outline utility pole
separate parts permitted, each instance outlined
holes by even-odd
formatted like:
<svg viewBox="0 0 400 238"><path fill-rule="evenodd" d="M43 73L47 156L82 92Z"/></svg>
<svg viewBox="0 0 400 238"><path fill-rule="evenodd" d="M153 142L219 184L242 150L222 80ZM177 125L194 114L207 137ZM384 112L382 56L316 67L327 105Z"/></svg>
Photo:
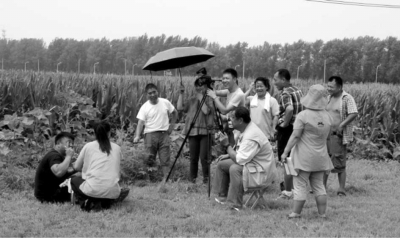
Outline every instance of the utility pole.
<svg viewBox="0 0 400 238"><path fill-rule="evenodd" d="M380 63L376 68L376 84L378 81L378 70L381 65Z"/></svg>
<svg viewBox="0 0 400 238"><path fill-rule="evenodd" d="M127 59L125 58L121 58L123 59L125 64L124 63L125 67L124 75L127 75Z"/></svg>
<svg viewBox="0 0 400 238"><path fill-rule="evenodd" d="M132 68L132 74L134 77L134 69L137 64L135 63Z"/></svg>
<svg viewBox="0 0 400 238"><path fill-rule="evenodd" d="M37 62L38 70L38 74L40 71L40 67L39 58Z"/></svg>
<svg viewBox="0 0 400 238"><path fill-rule="evenodd" d="M59 72L58 69L59 65L63 63L61 62L60 61L57 65L57 69L56 72L58 73Z"/></svg>
<svg viewBox="0 0 400 238"><path fill-rule="evenodd" d="M79 57L78 62L78 74L80 74L80 63L81 59Z"/></svg>
<svg viewBox="0 0 400 238"><path fill-rule="evenodd" d="M98 62L97 61L94 65L94 74L96 74L95 68L96 70L96 65L100 63Z"/></svg>
<svg viewBox="0 0 400 238"><path fill-rule="evenodd" d="M297 69L297 79L299 79L299 68L303 65L299 65Z"/></svg>
<svg viewBox="0 0 400 238"><path fill-rule="evenodd" d="M242 76L244 80L245 74L245 57L244 56L246 51L245 48L242 52L243 64L243 76Z"/></svg>
<svg viewBox="0 0 400 238"><path fill-rule="evenodd" d="M326 58L324 61L324 83L325 85L326 73Z"/></svg>

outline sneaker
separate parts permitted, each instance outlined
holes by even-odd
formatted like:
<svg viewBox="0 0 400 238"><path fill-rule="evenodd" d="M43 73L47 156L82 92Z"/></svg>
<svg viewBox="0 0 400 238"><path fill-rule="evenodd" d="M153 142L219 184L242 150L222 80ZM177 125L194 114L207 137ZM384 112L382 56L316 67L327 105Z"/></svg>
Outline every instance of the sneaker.
<svg viewBox="0 0 400 238"><path fill-rule="evenodd" d="M130 191L130 189L128 188L122 188L120 192L120 193L119 197L115 200L116 203L121 202L127 197Z"/></svg>
<svg viewBox="0 0 400 238"><path fill-rule="evenodd" d="M230 204L229 209L232 210L239 212L242 208L241 206L235 205L231 205Z"/></svg>
<svg viewBox="0 0 400 238"><path fill-rule="evenodd" d="M215 201L220 204L224 205L226 202L227 198L223 197L219 197L221 198L215 198Z"/></svg>
<svg viewBox="0 0 400 238"><path fill-rule="evenodd" d="M301 215L293 212L292 213L288 215L288 219L301 218Z"/></svg>
<svg viewBox="0 0 400 238"><path fill-rule="evenodd" d="M281 199L288 200L293 199L293 192L282 191L280 195L275 199L277 200Z"/></svg>

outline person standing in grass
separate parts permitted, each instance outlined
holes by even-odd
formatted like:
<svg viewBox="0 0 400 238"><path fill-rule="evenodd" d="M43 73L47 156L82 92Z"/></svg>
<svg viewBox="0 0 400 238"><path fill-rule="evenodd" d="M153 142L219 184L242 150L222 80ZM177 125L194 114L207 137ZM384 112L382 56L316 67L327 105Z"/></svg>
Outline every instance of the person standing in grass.
<svg viewBox="0 0 400 238"><path fill-rule="evenodd" d="M177 110L186 112L185 127L184 133L187 134L191 123L192 122L197 111L204 96L207 97L190 132L189 137L190 159L190 181L195 183L197 179L199 158L202 166L203 178L203 183L207 183L209 178L209 168L208 153L211 149L213 130L212 130L214 123L214 108L212 99L203 94L207 91L207 85L201 85L203 78L199 76L194 83L196 95L187 100L183 100L184 88L182 85L177 104Z"/></svg>
<svg viewBox="0 0 400 238"><path fill-rule="evenodd" d="M146 85L145 90L147 94L148 101L142 105L137 115L138 123L136 130L136 134L134 140L134 144L139 142L144 126L144 140L145 146L149 155L147 160L148 166L154 166L157 153L158 153L161 164L164 182L169 173L170 151L170 134L173 130L177 119L177 112L172 104L166 99L158 97L158 89L156 85L150 83ZM172 120L169 120L170 116Z"/></svg>
<svg viewBox="0 0 400 238"><path fill-rule="evenodd" d="M221 155L217 165L215 181L216 181L216 191L218 194L218 198L214 198L218 203L226 205L233 209L238 210L242 209L244 189L243 184L243 166L248 163L253 163L258 166L262 167L264 171L263 176L267 176L265 186L267 186L275 180L276 176L276 165L271 145L268 139L255 123L251 121L249 110L244 107L237 107L231 114L232 127L241 133L238 138L235 145L231 146L226 135L221 142L227 149L228 155Z"/></svg>
<svg viewBox="0 0 400 238"><path fill-rule="evenodd" d="M238 75L236 69L229 68L223 71L222 82L224 89L220 90L214 91L210 89L207 91L207 95L213 99L215 103L215 105L223 115L227 115L228 113L232 111L236 108L245 105L245 99L243 91L240 88L238 84L238 78L237 80ZM226 106L221 102L218 97L227 97Z"/></svg>
<svg viewBox="0 0 400 238"><path fill-rule="evenodd" d="M337 76L333 76L328 79L328 91L329 95L328 100L327 110L333 119L332 128L332 132L328 140L328 150L335 168L332 172L334 173L338 173L339 187L336 195L342 196L346 196L345 190L346 176L347 145L353 141L353 127L352 122L354 121L358 114L357 106L353 97L343 90L343 81L341 77ZM324 183L326 188L328 178L328 174L326 174L324 178Z"/></svg>
<svg viewBox="0 0 400 238"><path fill-rule="evenodd" d="M297 115L303 110L303 106L300 102L300 100L303 95L300 89L296 88L290 83L291 75L287 69L279 69L274 76L275 85L280 92L278 96L279 110L279 118L277 128L277 148L278 158L281 162L281 156L293 131L293 124L295 120ZM284 184L285 190L279 195L278 199L289 199L293 198L292 187L293 189L293 177L285 172L284 179Z"/></svg>
<svg viewBox="0 0 400 238"><path fill-rule="evenodd" d="M60 188L59 185L66 179L72 175L72 172L68 172L71 161L74 151L71 147L74 140L74 136L67 132L61 132L55 136L55 147L43 157L36 171L35 179L34 194L37 199L42 202L65 202L70 200L70 195L67 187Z"/></svg>
<svg viewBox="0 0 400 238"><path fill-rule="evenodd" d="M115 202L121 201L129 194L129 189L121 190L119 185L120 173L120 163L122 156L121 148L117 144L110 142L110 136L111 126L106 122L102 122L97 124L94 129L96 140L85 145L81 151L76 161L73 165L74 170L82 172L81 176L76 176L71 179L71 185L72 189L80 200L84 202L82 208L86 210L90 210L94 207L95 209L108 208Z"/></svg>
<svg viewBox="0 0 400 238"><path fill-rule="evenodd" d="M333 167L332 163L329 157L326 142L331 130L331 118L329 114L325 109L327 104L326 89L321 85L312 85L306 96L300 100L305 109L297 115L293 128L293 132L281 156L282 162L286 163L286 160L290 152L293 160L293 166L299 175L293 177L294 191L294 199L292 212L287 218L299 218L308 194L307 183L309 182L316 200L318 212L320 217L326 217L327 197L323 179L325 174L327 174Z"/></svg>
<svg viewBox="0 0 400 238"><path fill-rule="evenodd" d="M269 79L262 77L258 77L250 86L248 90L245 94L246 100L246 104L250 109L250 115L252 120L262 131L269 139L273 139L275 134L276 127L278 122L279 109L279 105L276 99L272 97L269 93L270 87L271 89ZM248 96L253 89L257 93L253 96Z"/></svg>

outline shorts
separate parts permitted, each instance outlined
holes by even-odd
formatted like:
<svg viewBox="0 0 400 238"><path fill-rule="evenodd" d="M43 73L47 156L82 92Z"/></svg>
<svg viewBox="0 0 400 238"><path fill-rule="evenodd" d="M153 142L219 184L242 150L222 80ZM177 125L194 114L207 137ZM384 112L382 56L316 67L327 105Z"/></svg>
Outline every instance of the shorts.
<svg viewBox="0 0 400 238"><path fill-rule="evenodd" d="M147 164L148 166L153 167L155 166L155 162L157 153L158 152L159 157L161 166L169 166L170 158L170 144L171 144L169 135L168 131L158 131L154 132L146 133L144 139L144 143L148 153L149 153Z"/></svg>
<svg viewBox="0 0 400 238"><path fill-rule="evenodd" d="M303 201L305 201L309 192L307 188L308 182L309 180L310 186L315 196L316 197L326 195L326 192L325 187L323 181L325 171L312 172L308 172L300 170L298 176L293 176L294 194L294 200Z"/></svg>
<svg viewBox="0 0 400 238"><path fill-rule="evenodd" d="M329 137L327 142L328 152L331 158L332 163L334 167L334 169L330 172L335 173L341 173L345 171L346 167L347 154L347 150L346 145L343 145L343 141L341 135L331 134Z"/></svg>

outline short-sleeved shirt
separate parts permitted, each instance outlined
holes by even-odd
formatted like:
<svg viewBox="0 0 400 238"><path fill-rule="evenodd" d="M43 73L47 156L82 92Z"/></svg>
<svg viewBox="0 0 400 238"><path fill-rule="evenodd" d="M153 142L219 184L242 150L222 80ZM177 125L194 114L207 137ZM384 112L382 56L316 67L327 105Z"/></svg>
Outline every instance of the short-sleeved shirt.
<svg viewBox="0 0 400 238"><path fill-rule="evenodd" d="M98 141L88 142L81 151L77 159L78 163L83 160L82 177L85 181L79 186L80 190L90 197L101 198L114 199L118 197L120 193L120 187L118 183L120 176L120 163L122 156L121 148L114 143L111 143L111 150L109 155L106 153L101 151Z"/></svg>
<svg viewBox="0 0 400 238"><path fill-rule="evenodd" d="M257 102L257 106L252 106L250 102L250 114L252 122L254 122L261 130L267 138L269 138L273 137L272 132L273 121L273 117L279 115L279 105L276 99L272 97L270 97L270 108L268 112L264 107L266 99L260 99L258 98ZM253 98L253 96L249 96L248 99L251 101Z"/></svg>
<svg viewBox="0 0 400 238"><path fill-rule="evenodd" d="M293 106L293 115L290 121L290 124L293 124L296 118L296 117L304 108L300 102L300 101L303 96L301 90L295 87L290 84L290 86L284 88L280 94L278 95L279 111L279 119L284 118L285 114L285 111L288 106L291 105Z"/></svg>
<svg viewBox="0 0 400 238"><path fill-rule="evenodd" d="M298 114L294 126L293 130L304 130L299 140L292 150L291 155L293 159L295 169L309 172L318 171L325 171L333 169L333 166L330 158L328 154L326 142L331 129L331 118L328 112L324 110L319 111L306 109Z"/></svg>
<svg viewBox="0 0 400 238"><path fill-rule="evenodd" d="M232 105L236 107L244 106L245 104L245 96L243 92L239 87L235 92L229 92L227 95L226 107Z"/></svg>
<svg viewBox="0 0 400 238"><path fill-rule="evenodd" d="M64 157L57 151L53 149L46 154L40 162L38 167L36 171L35 180L35 185L34 194L36 198L46 200L51 200L54 195L59 188L59 186L68 176L58 177L52 172L51 167L56 164L63 163Z"/></svg>
<svg viewBox="0 0 400 238"><path fill-rule="evenodd" d="M175 110L174 106L166 99L162 98L158 98L157 104L153 105L148 101L142 105L137 115L137 118L145 122L144 134L157 131L167 131L169 127L169 114Z"/></svg>

